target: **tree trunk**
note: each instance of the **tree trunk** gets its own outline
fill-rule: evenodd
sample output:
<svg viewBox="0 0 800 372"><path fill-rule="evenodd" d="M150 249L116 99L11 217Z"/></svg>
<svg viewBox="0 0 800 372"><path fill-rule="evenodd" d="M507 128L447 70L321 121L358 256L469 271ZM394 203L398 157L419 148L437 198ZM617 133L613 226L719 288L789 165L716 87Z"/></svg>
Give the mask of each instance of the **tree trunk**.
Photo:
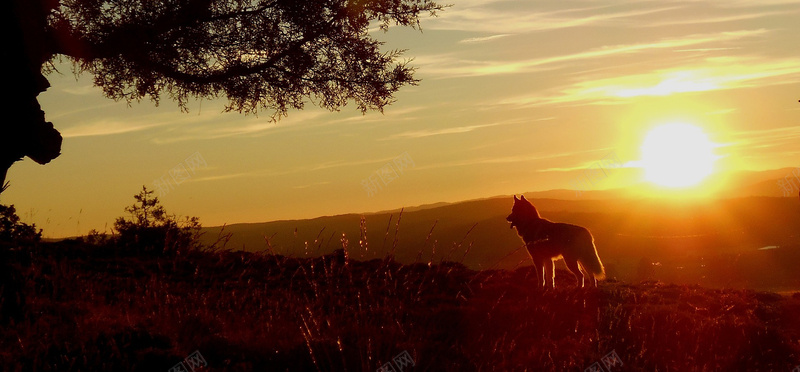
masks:
<svg viewBox="0 0 800 372"><path fill-rule="evenodd" d="M13 163L27 156L40 164L45 164L57 157L60 153L62 138L59 132L46 119L37 99L38 94L49 88L49 83L42 73L42 65L52 57L51 47L53 43L49 38L47 30L47 14L58 5L58 0L5 0L0 7L0 27L7 40L5 47L0 53L0 58L5 76L4 80L7 99L0 102L0 168L0 193L4 184L7 171Z"/></svg>

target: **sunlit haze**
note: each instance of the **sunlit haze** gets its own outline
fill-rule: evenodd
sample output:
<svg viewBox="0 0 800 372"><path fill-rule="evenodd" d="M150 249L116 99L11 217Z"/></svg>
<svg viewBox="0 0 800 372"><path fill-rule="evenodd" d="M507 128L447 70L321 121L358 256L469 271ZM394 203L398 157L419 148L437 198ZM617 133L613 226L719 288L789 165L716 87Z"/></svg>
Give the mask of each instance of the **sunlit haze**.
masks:
<svg viewBox="0 0 800 372"><path fill-rule="evenodd" d="M91 228L106 232L143 185L158 190L165 209L181 215L198 216L204 226L386 210L417 205L557 189L601 190L649 183L666 187L693 188L731 172L800 166L797 143L800 139L800 58L798 52L800 1L764 0L631 2L627 1L521 1L453 0L451 8L421 22L422 31L390 26L389 32L373 31L388 50L405 48L421 84L402 89L385 111L362 114L351 104L337 113L318 109L312 102L274 123L267 111L254 116L223 112L223 100L191 101L186 114L165 96L158 106L148 100L129 104L105 99L88 74L75 77L65 61L48 78L52 86L39 97L47 117L64 136L62 155L44 167L27 159L12 166L7 177L11 186L2 196L2 204L15 204L21 217L43 229L46 238L86 234ZM602 178L584 182L586 171L608 164Z"/></svg>

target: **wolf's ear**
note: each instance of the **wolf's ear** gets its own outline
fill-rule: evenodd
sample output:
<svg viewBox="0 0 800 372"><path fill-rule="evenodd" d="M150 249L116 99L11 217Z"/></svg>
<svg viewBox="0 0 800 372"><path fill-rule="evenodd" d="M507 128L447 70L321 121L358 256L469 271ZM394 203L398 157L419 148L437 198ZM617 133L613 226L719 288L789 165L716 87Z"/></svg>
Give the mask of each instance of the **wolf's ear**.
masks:
<svg viewBox="0 0 800 372"><path fill-rule="evenodd" d="M518 201L519 200L515 194L514 196L513 196L515 201Z"/></svg>
<svg viewBox="0 0 800 372"><path fill-rule="evenodd" d="M527 201L527 199L523 196L525 195L521 195L521 200Z"/></svg>

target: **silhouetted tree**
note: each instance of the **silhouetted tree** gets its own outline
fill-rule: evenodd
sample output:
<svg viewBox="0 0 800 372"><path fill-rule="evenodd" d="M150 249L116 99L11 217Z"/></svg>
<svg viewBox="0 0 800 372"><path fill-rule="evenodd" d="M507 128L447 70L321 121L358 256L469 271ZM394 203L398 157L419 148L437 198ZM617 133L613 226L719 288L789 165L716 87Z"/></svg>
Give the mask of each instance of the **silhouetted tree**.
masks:
<svg viewBox="0 0 800 372"><path fill-rule="evenodd" d="M0 324L5 324L10 320L20 321L24 313L25 298L23 288L25 281L18 269L14 268L11 249L21 246L30 245L39 241L41 237L41 230L37 230L35 225L31 225L21 222L14 206L0 205Z"/></svg>
<svg viewBox="0 0 800 372"><path fill-rule="evenodd" d="M121 248L138 253L164 255L201 248L199 241L201 226L197 217L188 217L182 221L175 216L168 214L159 202L158 198L153 196L154 192L143 186L142 191L135 195L136 203L124 209L130 214L128 218L120 217L114 222L114 227L118 232L117 243Z"/></svg>
<svg viewBox="0 0 800 372"><path fill-rule="evenodd" d="M7 245L13 245L28 244L38 242L41 238L41 229L37 231L35 223L30 225L22 222L17 214L14 205L7 206L0 204L0 243Z"/></svg>
<svg viewBox="0 0 800 372"><path fill-rule="evenodd" d="M0 102L0 114L4 115L0 123L0 184L4 190L7 186L4 182L7 170L15 162L26 156L41 164L47 163L59 155L61 144L61 136L53 127L52 123L47 122L36 98L38 94L49 87L49 83L42 74L42 66L55 55L51 51L47 28L48 15L58 6L58 1L28 0L6 0L0 6L0 30L4 37L4 42L0 50L0 61L2 65L4 98Z"/></svg>
<svg viewBox="0 0 800 372"><path fill-rule="evenodd" d="M50 86L42 73L52 72L52 60L60 55L72 60L79 71L93 73L95 82L110 99L136 101L148 98L158 103L163 94L184 109L193 97L227 97L227 109L247 113L268 110L276 118L287 114L288 109L301 109L307 99L326 109L337 110L352 100L362 112L372 109L380 110L393 101L393 95L401 86L418 83L406 61L397 61L403 51L381 51L381 43L370 36L369 27L378 27L385 30L391 25L418 27L420 15L433 14L444 7L431 0L7 0L0 11L3 30L9 43L3 53L4 72L10 79L11 99L2 103L3 113L16 119L3 121L0 139L0 186L11 163L26 155L42 165L60 155L61 136L45 118L35 97Z"/></svg>

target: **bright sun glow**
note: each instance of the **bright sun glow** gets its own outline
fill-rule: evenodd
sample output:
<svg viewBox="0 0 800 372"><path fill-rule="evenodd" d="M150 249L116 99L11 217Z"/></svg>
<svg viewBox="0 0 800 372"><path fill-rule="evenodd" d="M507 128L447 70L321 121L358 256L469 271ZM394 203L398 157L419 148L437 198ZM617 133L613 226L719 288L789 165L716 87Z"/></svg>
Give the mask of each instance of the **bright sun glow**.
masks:
<svg viewBox="0 0 800 372"><path fill-rule="evenodd" d="M645 171L645 178L649 181L662 186L679 188L696 185L713 172L713 164L717 157L712 153L715 145L699 127L682 123L674 123L660 126L653 129L648 133L641 147L643 167Z"/></svg>

